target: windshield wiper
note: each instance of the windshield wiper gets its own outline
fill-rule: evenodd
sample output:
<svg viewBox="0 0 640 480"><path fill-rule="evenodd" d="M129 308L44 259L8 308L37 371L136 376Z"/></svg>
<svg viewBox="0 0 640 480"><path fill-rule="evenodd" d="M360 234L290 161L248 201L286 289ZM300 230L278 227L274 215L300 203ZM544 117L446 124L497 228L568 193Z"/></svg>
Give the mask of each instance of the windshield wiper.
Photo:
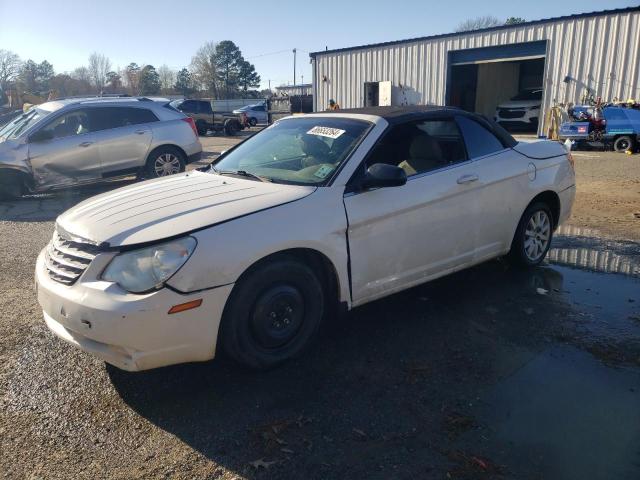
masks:
<svg viewBox="0 0 640 480"><path fill-rule="evenodd" d="M219 170L212 166L211 169L216 173L220 175L241 176L241 177L250 178L258 181L267 182L271 182L272 180L266 177L261 176L248 172L244 170Z"/></svg>

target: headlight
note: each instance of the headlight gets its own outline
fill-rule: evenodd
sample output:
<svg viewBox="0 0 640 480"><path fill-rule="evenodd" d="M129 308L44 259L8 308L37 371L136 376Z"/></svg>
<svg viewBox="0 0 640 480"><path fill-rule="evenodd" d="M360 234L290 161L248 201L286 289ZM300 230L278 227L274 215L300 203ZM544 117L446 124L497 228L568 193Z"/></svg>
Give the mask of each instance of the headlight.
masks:
<svg viewBox="0 0 640 480"><path fill-rule="evenodd" d="M108 281L116 283L126 290L132 293L141 293L162 287L164 283L180 269L192 254L198 242L192 237L183 238L150 247L119 254L113 258L102 274L102 279Z"/></svg>

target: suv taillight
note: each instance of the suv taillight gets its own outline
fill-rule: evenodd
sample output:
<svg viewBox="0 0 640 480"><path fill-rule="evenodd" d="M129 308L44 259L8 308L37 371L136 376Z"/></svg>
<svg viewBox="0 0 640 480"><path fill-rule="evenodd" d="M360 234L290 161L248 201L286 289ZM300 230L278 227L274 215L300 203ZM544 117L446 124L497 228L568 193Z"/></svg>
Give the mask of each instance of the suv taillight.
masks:
<svg viewBox="0 0 640 480"><path fill-rule="evenodd" d="M194 119L191 117L186 117L181 119L183 121L184 121L189 124L193 131L197 139L198 136L198 133L196 125Z"/></svg>

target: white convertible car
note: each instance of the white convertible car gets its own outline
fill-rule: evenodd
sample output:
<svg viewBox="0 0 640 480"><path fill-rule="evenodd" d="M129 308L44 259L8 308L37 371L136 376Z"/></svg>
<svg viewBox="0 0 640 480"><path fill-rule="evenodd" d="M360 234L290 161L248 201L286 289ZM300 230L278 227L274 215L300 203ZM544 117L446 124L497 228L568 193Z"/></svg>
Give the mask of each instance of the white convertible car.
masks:
<svg viewBox="0 0 640 480"><path fill-rule="evenodd" d="M377 108L285 118L221 155L211 168L133 185L88 199L58 217L53 239L39 256L36 268L38 298L47 325L58 337L125 370L141 370L177 363L212 359L219 347L243 365L259 369L271 367L301 353L313 338L325 317L491 259L508 255L517 265L534 266L542 262L549 248L554 228L569 216L575 193L573 160L561 144L548 141L520 144L500 127L480 117L456 109L428 107Z"/></svg>

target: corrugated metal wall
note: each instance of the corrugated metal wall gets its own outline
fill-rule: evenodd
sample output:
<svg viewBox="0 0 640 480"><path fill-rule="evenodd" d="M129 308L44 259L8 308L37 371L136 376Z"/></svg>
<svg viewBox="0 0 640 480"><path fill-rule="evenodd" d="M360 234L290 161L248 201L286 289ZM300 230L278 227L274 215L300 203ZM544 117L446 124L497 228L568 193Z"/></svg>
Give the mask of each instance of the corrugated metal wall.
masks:
<svg viewBox="0 0 640 480"><path fill-rule="evenodd" d="M640 97L640 13L636 10L589 17L571 17L559 20L488 31L382 46L338 52L316 53L314 64L314 90L316 109L323 110L332 97L345 109L364 106L364 82L391 80L397 93L393 103L445 105L448 51L544 40L548 40L544 109L555 103L578 102L588 86L604 99ZM567 83L562 80L568 75L577 80Z"/></svg>

